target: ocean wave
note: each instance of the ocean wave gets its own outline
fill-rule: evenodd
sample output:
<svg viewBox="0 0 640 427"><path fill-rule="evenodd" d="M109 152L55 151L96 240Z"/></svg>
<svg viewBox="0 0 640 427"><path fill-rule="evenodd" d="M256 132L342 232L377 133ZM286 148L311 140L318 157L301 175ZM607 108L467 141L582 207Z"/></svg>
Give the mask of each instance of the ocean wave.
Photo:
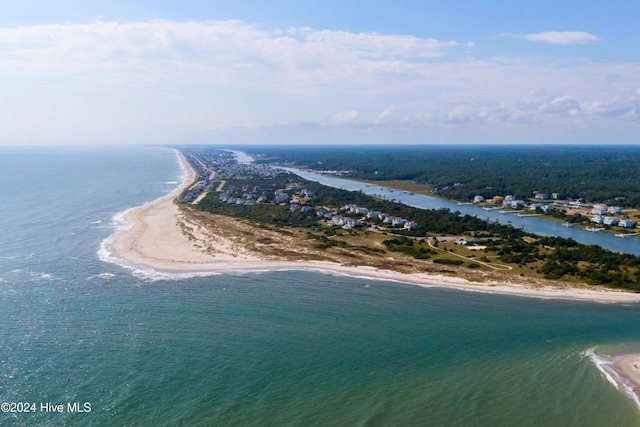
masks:
<svg viewBox="0 0 640 427"><path fill-rule="evenodd" d="M636 405L640 408L640 399L638 395L638 387L630 380L619 373L615 366L616 363L622 360L622 356L608 355L600 355L596 353L594 348L590 348L582 353L583 356L589 358L609 383L611 383L615 388L634 401Z"/></svg>

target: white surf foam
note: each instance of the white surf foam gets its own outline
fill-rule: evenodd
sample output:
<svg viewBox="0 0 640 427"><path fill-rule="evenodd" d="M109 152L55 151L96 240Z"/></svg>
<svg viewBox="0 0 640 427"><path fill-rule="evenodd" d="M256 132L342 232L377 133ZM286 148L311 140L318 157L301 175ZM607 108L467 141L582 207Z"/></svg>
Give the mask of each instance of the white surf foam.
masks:
<svg viewBox="0 0 640 427"><path fill-rule="evenodd" d="M591 348L583 352L583 356L588 357L602 374L608 382L610 382L615 388L634 401L640 410L640 399L638 396L637 391L638 387L625 377L619 374L619 372L614 368L614 364L622 360L622 356L599 355L595 353L595 349Z"/></svg>

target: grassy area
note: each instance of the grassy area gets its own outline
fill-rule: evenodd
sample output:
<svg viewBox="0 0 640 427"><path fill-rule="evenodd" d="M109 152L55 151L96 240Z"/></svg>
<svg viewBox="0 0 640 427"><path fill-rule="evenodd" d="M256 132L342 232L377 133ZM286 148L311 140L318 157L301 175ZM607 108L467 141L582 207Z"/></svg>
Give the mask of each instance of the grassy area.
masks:
<svg viewBox="0 0 640 427"><path fill-rule="evenodd" d="M353 181L363 182L370 185L379 187L381 186L389 188L421 194L428 195L434 197L438 197L433 193L431 193L432 186L428 184L424 183L418 183L414 181L406 180L375 181L369 180L355 180Z"/></svg>

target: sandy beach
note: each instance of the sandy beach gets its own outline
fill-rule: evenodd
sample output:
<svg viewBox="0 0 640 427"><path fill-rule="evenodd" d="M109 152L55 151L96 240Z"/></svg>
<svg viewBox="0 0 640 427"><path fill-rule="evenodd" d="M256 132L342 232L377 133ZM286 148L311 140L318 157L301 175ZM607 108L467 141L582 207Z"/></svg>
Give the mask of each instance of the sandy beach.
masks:
<svg viewBox="0 0 640 427"><path fill-rule="evenodd" d="M185 176L183 183L171 194L131 210L124 216L131 227L116 239L111 249L117 257L135 264L166 272L216 272L246 270L298 270L327 271L354 276L373 278L426 286L441 286L473 291L508 294L541 298L589 300L604 302L640 302L640 294L611 290L590 289L583 287L532 286L520 283L470 282L461 278L424 273L407 274L363 266L349 266L323 261L287 261L265 260L253 253L248 253L240 247L224 237L223 233L216 233L184 215L174 200L181 192L195 180L196 174L181 153L177 151Z"/></svg>
<svg viewBox="0 0 640 427"><path fill-rule="evenodd" d="M623 355L621 360L617 361L613 366L618 372L626 378L630 380L636 387L634 391L640 399L640 394L637 389L640 389L640 353L632 353L630 354Z"/></svg>

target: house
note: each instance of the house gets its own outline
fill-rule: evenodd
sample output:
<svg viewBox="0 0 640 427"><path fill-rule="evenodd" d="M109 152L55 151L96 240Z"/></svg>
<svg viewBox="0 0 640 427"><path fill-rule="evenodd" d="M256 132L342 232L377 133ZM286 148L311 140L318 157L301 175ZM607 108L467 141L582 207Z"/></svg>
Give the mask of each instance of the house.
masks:
<svg viewBox="0 0 640 427"><path fill-rule="evenodd" d="M404 227L402 228L412 230L417 228L418 226L418 224L416 222L412 221L407 221L404 225Z"/></svg>
<svg viewBox="0 0 640 427"><path fill-rule="evenodd" d="M603 221L603 217L600 215L594 215L591 219L590 221L597 224L601 224Z"/></svg>
<svg viewBox="0 0 640 427"><path fill-rule="evenodd" d="M623 211L622 207L614 206L610 206L607 208L607 212L611 214L622 214L623 212Z"/></svg>
<svg viewBox="0 0 640 427"><path fill-rule="evenodd" d="M473 203L481 203L485 201L485 198L481 195L476 195L473 200Z"/></svg>
<svg viewBox="0 0 640 427"><path fill-rule="evenodd" d="M549 199L549 195L544 193L536 193L534 196L535 199L541 200L545 200Z"/></svg>
<svg viewBox="0 0 640 427"><path fill-rule="evenodd" d="M503 205L508 206L515 209L522 208L525 206L525 202L521 200L511 200L507 202L506 199L505 201L503 204Z"/></svg>
<svg viewBox="0 0 640 427"><path fill-rule="evenodd" d="M391 223L394 226L403 226L406 224L407 220L403 218L401 218L397 217L399 218L394 218Z"/></svg>
<svg viewBox="0 0 640 427"><path fill-rule="evenodd" d="M628 219L622 219L624 220L619 220L618 225L619 226L625 228L633 228L635 225L636 224L634 220Z"/></svg>
<svg viewBox="0 0 640 427"><path fill-rule="evenodd" d="M555 200L559 199L559 193L551 193L551 198Z"/></svg>
<svg viewBox="0 0 640 427"><path fill-rule="evenodd" d="M345 229L358 227L362 225L363 224L359 221L349 218L344 218L342 222L342 225Z"/></svg>
<svg viewBox="0 0 640 427"><path fill-rule="evenodd" d="M607 211L608 208L606 204L594 204L592 208L591 213L595 214L596 215L603 215L608 212Z"/></svg>
<svg viewBox="0 0 640 427"><path fill-rule="evenodd" d="M300 209L300 205L295 203L292 203L290 206L290 211L296 211Z"/></svg>
<svg viewBox="0 0 640 427"><path fill-rule="evenodd" d="M301 192L301 193L303 196L308 197L310 198L315 196L317 194L313 191L305 188Z"/></svg>
<svg viewBox="0 0 640 427"><path fill-rule="evenodd" d="M366 215L367 218L370 219L380 219L381 213L382 212L376 211L369 211Z"/></svg>
<svg viewBox="0 0 640 427"><path fill-rule="evenodd" d="M606 217L603 217L603 223L606 225L610 225L614 226L618 224L619 222L619 220L617 218L608 216L604 216Z"/></svg>
<svg viewBox="0 0 640 427"><path fill-rule="evenodd" d="M276 193L275 198L275 202L277 203L281 203L286 202L289 198L288 194L284 193Z"/></svg>
<svg viewBox="0 0 640 427"><path fill-rule="evenodd" d="M325 217L328 215L326 214L331 214L331 211L327 209L323 208L316 210L316 215L319 217Z"/></svg>

